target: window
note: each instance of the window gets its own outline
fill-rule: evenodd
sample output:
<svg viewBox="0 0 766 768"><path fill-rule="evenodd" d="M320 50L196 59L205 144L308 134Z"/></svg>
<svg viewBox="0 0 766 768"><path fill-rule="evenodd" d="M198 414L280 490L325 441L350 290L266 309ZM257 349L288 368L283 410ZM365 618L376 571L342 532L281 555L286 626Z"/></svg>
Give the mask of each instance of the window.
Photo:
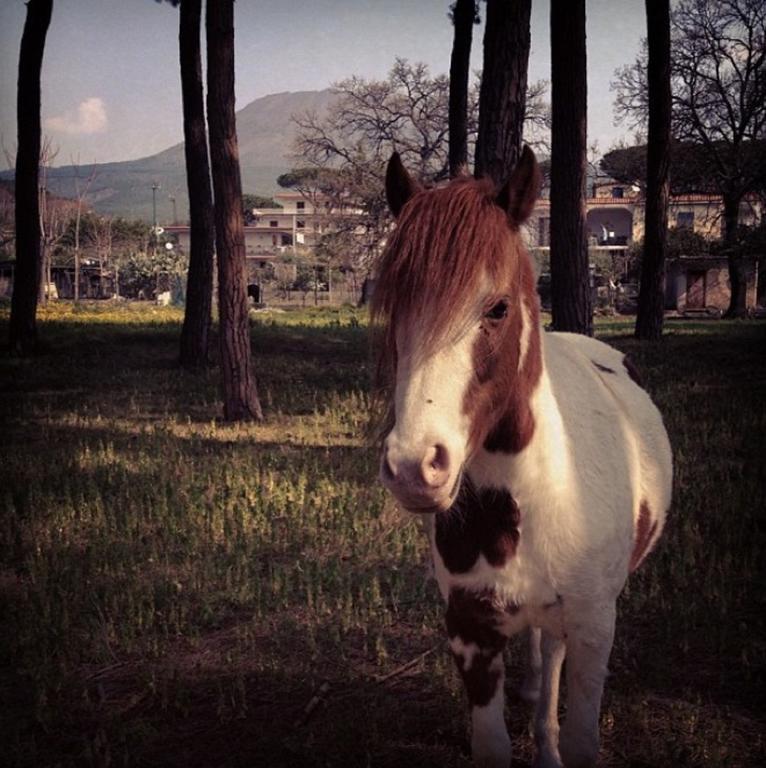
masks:
<svg viewBox="0 0 766 768"><path fill-rule="evenodd" d="M624 197L624 188L621 186L612 187L612 192L611 194L612 198L620 198L620 199Z"/></svg>
<svg viewBox="0 0 766 768"><path fill-rule="evenodd" d="M297 206L297 210L301 211L305 210L305 201L298 201L296 205Z"/></svg>
<svg viewBox="0 0 766 768"><path fill-rule="evenodd" d="M269 225L271 227L278 227L278 221L276 220L270 220Z"/></svg>
<svg viewBox="0 0 766 768"><path fill-rule="evenodd" d="M676 224L678 228L685 228L693 230L694 226L694 212L677 212Z"/></svg>
<svg viewBox="0 0 766 768"><path fill-rule="evenodd" d="M300 229L305 228L305 221L300 219L299 219L297 220L296 221L296 228Z"/></svg>

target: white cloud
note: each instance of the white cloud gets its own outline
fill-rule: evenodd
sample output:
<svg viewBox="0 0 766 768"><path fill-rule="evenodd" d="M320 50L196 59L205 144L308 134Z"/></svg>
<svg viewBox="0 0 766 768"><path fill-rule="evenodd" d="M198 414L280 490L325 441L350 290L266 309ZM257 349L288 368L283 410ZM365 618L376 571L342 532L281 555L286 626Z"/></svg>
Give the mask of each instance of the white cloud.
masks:
<svg viewBox="0 0 766 768"><path fill-rule="evenodd" d="M104 102L100 97L89 97L80 103L75 110L69 110L60 115L49 118L44 123L46 129L71 135L84 135L104 132L108 124L108 119Z"/></svg>

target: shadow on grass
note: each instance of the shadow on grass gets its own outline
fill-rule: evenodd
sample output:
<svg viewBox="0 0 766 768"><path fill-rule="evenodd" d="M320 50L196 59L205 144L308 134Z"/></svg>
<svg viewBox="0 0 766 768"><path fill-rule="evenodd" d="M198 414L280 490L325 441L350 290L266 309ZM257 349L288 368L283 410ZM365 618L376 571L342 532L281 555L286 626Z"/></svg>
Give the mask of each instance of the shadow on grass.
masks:
<svg viewBox="0 0 766 768"><path fill-rule="evenodd" d="M169 768L191 768L271 766L278 768L296 766L397 766L468 766L465 731L454 722L444 722L441 691L406 682L386 688L371 682L355 681L352 687L334 680L308 719L304 711L320 689L285 673L240 674L236 676L197 673L169 685L161 681L158 694L139 695L131 678L91 684L91 695L97 698L92 710L69 722L51 724L48 733L29 723L28 729L37 731L34 754L12 755L10 765L20 768L49 765L109 764ZM30 733L22 738L27 745L31 742Z"/></svg>
<svg viewBox="0 0 766 768"><path fill-rule="evenodd" d="M178 326L174 324L131 326L109 323L73 328L66 324L51 322L45 326L45 339L40 354L34 358L16 359L4 355L0 360L0 393L6 395L3 405L11 417L16 406L32 404L36 395L52 399L56 407L98 408L103 415L117 417L124 413L137 392L152 396L141 404L148 415L155 413L195 421L207 421L219 417L219 372L214 364L204 371L192 372L181 369L177 363ZM291 415L304 415L332 405L339 398L369 389L370 354L364 328L355 327L257 326L253 329L254 362L260 395L267 411ZM4 324L0 323L0 336L5 330ZM217 348L214 338L210 349Z"/></svg>

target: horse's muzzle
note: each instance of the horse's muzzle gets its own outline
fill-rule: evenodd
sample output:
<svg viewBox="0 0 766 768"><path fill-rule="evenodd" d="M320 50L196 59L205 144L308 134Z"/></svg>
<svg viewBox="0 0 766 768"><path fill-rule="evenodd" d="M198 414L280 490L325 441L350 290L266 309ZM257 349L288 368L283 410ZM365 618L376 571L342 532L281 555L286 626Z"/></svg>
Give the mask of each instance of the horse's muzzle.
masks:
<svg viewBox="0 0 766 768"><path fill-rule="evenodd" d="M454 478L450 463L449 454L444 446L436 445L428 448L420 459L403 458L385 446L381 457L380 474L381 482L396 498L402 506L410 512L422 514L432 514L447 510L453 503L460 485L461 471Z"/></svg>

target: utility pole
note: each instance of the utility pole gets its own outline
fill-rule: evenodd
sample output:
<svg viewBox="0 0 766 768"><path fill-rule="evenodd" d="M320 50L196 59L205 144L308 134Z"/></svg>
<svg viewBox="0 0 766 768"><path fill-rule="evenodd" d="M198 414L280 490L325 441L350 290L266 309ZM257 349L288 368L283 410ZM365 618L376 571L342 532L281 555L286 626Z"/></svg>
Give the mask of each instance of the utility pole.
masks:
<svg viewBox="0 0 766 768"><path fill-rule="evenodd" d="M174 226L177 222L177 214L176 199L174 195L169 195L169 200L171 201L173 213L172 222Z"/></svg>
<svg viewBox="0 0 766 768"><path fill-rule="evenodd" d="M158 227L157 219L156 194L160 187L156 182L153 182L151 189L153 194L153 217L152 232L153 254L156 258L157 252L157 225Z"/></svg>
<svg viewBox="0 0 766 768"><path fill-rule="evenodd" d="M153 195L153 228L156 229L157 225L157 220L156 197L156 193L160 188L158 184L154 182L151 187Z"/></svg>
<svg viewBox="0 0 766 768"><path fill-rule="evenodd" d="M151 189L152 189L153 199L153 214L152 237L152 245L155 274L155 298L159 293L159 268L157 264L157 255L158 227L156 201L156 194L160 187L156 182L153 182Z"/></svg>

